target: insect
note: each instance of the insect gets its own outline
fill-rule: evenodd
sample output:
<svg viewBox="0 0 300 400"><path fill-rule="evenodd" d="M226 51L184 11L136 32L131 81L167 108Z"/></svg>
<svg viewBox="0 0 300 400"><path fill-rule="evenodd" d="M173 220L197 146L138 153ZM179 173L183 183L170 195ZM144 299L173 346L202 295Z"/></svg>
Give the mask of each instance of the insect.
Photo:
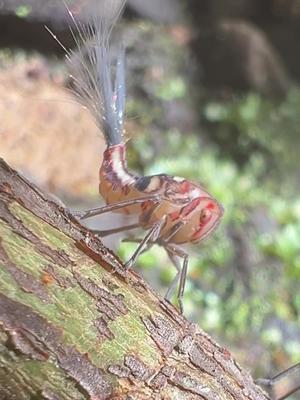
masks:
<svg viewBox="0 0 300 400"><path fill-rule="evenodd" d="M179 280L177 296L180 311L182 312L182 304L188 264L188 255L178 246L190 243L197 243L212 233L219 223L223 212L222 206L200 185L186 179L163 174L148 176L139 176L130 172L127 167L126 156L126 147L123 137L126 90L125 81L125 50L121 46L115 56L111 50L110 45L111 32L125 4L125 0L105 0L101 3L101 15L95 14L87 26L80 25L69 11L78 35L73 35L76 42L76 50L67 51L67 56L72 66L75 91L80 100L92 113L99 128L103 133L107 144L99 174L99 191L106 204L105 206L75 214L78 218L83 219L109 212L116 212L136 216L137 223L105 231L96 231L101 235L141 228L147 231L145 238L137 240L138 244L136 251L125 265L128 269L134 264L140 254L154 244L158 244L164 248L177 269L177 273L166 295L168 299Z"/></svg>

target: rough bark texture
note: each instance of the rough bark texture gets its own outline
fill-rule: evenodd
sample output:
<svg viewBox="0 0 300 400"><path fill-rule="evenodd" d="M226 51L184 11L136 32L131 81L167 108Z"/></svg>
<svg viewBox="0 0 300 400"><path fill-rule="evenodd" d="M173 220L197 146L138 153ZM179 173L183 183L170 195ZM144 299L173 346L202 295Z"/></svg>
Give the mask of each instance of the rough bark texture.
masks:
<svg viewBox="0 0 300 400"><path fill-rule="evenodd" d="M184 319L172 305L157 297L148 285L133 271L126 273L122 264L97 238L75 220L69 212L17 174L0 159L0 399L94 400L115 399L140 400L144 399L265 400L269 397L254 383L250 375L235 362L229 351L219 346L198 327Z"/></svg>

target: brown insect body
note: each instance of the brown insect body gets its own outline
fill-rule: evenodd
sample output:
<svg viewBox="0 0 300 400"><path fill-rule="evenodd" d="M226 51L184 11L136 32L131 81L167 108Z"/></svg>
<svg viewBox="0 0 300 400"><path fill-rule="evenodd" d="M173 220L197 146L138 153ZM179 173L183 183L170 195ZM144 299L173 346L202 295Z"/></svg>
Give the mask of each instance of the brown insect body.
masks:
<svg viewBox="0 0 300 400"><path fill-rule="evenodd" d="M156 194L162 196L159 202L148 200L140 204L134 204L121 208L115 212L138 215L139 219L139 225L146 230L165 217L165 221L156 240L174 244L197 243L213 231L217 226L223 213L223 208L211 195L200 186L185 179L164 174L140 177L129 172L127 168L125 155L126 151L125 144L118 145L109 146L104 153L104 157L100 172L100 179L99 192L108 205L127 200L141 199L147 196Z"/></svg>
<svg viewBox="0 0 300 400"><path fill-rule="evenodd" d="M67 51L67 57L73 68L74 85L76 93L80 100L93 114L97 125L105 137L107 147L100 170L99 192L106 203L103 207L76 214L83 219L109 212L119 212L136 216L138 220L135 224L114 228L104 231L95 231L102 236L141 227L147 231L144 238L135 240L140 244L126 265L127 269L133 265L140 254L156 243L164 247L177 270L177 274L167 293L167 299L179 280L178 298L179 306L182 312L182 299L184 291L188 261L187 255L177 244L196 243L209 235L217 226L223 213L221 205L202 187L185 179L163 174L141 177L128 171L126 160L126 149L123 137L126 93L125 74L125 49L120 45L117 53L110 50L110 40L112 30L127 0L101 0L101 14L94 13L91 17L91 23L86 27L77 23L71 12L70 14L80 38L76 39L77 51ZM178 260L182 260L181 266Z"/></svg>

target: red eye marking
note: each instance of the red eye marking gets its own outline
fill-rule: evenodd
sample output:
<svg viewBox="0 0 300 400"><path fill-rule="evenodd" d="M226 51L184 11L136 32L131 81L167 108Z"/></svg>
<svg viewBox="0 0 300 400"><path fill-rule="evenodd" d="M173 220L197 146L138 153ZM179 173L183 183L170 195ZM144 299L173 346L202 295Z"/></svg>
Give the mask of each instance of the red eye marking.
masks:
<svg viewBox="0 0 300 400"><path fill-rule="evenodd" d="M201 213L200 218L200 226L203 226L205 224L211 219L212 215L211 211L207 208L204 208Z"/></svg>
<svg viewBox="0 0 300 400"><path fill-rule="evenodd" d="M204 208L201 213L199 220L199 226L197 230L193 233L192 238L193 241L198 241L202 236L205 237L210 230L213 229L214 225L214 224L207 230L205 232L205 227L211 220L213 216L212 212L209 209L205 208Z"/></svg>

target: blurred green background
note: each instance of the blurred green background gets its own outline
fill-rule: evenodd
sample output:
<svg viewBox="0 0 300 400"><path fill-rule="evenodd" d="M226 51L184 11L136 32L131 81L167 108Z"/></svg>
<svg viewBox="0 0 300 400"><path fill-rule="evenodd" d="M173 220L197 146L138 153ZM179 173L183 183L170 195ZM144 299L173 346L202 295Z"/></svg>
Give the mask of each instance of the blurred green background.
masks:
<svg viewBox="0 0 300 400"><path fill-rule="evenodd" d="M298 50L300 35L300 1L249 1L191 1L166 2L163 7L155 1L150 5L140 1L130 1L119 29L127 49L128 99L127 103L128 161L130 168L141 174L168 173L202 183L225 207L225 215L217 232L205 242L187 249L190 254L189 273L184 300L185 314L233 352L238 360L252 370L256 377L270 375L300 361L300 89L300 54ZM71 207L75 208L98 204L97 175L103 143L78 105L69 107L73 101L61 94L69 82L61 50L42 25L47 24L67 47L73 45L68 29L68 17L60 2L7 1L1 9L0 24L0 109L3 120L0 132L0 155L40 185L59 196ZM175 272L163 249L156 247L139 258L137 268L160 293L164 294ZM76 16L84 22L88 13L83 1L67 2ZM129 258L135 248L134 244L123 243L118 250L123 260ZM106 218L105 223L109 227L112 220ZM54 142L56 151L50 151ZM299 399L299 393L290 398Z"/></svg>

